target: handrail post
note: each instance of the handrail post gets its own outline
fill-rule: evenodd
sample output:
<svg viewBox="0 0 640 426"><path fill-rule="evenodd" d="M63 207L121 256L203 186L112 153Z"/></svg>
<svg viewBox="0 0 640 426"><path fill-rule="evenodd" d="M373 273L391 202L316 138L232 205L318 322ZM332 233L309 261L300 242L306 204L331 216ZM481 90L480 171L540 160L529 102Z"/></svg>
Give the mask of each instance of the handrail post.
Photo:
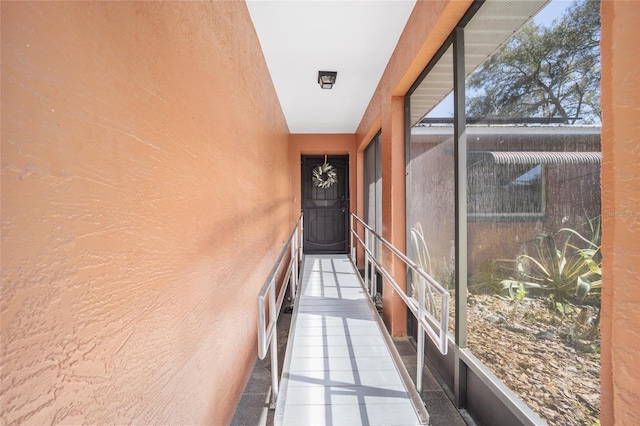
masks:
<svg viewBox="0 0 640 426"><path fill-rule="evenodd" d="M354 221L364 229L364 242L356 232L353 236L364 249L365 271L364 278L366 289L370 292L373 299L377 291L377 271L389 280L392 290L396 292L411 311L421 325L423 333L429 337L443 355L447 354L447 348L448 338L446 333L448 321L448 303L449 295L447 290L412 260L377 233L358 216L352 214ZM418 313L418 304L415 299L411 300L410 296L398 286L394 279L380 262L375 254L370 252L369 248L373 239L375 243L380 243L394 255L400 259L422 279L425 292L428 285L442 296L440 325L437 332L427 320L427 314L423 296L421 304L423 309L422 315ZM369 269L370 265L374 265L375 272Z"/></svg>
<svg viewBox="0 0 640 426"><path fill-rule="evenodd" d="M364 228L365 240L364 254L364 258L365 262L364 263L365 271L364 276L365 274L365 284L369 287L369 291L371 291L371 284L373 284L369 282L369 256L368 252L369 242L369 234L367 228Z"/></svg>
<svg viewBox="0 0 640 426"><path fill-rule="evenodd" d="M278 364L277 329L277 322L275 322L270 344L271 348L271 371L272 387L270 408L275 409L278 395ZM275 285L272 284L270 294L270 317L273 318L277 315L276 310L276 296Z"/></svg>
<svg viewBox="0 0 640 426"><path fill-rule="evenodd" d="M296 294L297 287L296 289L297 279L297 250L298 252L297 243L297 227L294 232L294 235L291 247L292 276L289 283L290 289L290 297L292 302L295 298Z"/></svg>
<svg viewBox="0 0 640 426"><path fill-rule="evenodd" d="M426 282L421 276L417 281L418 287L418 301L419 305L418 310L418 318L417 325L418 323L417 348L417 358L416 387L420 395L422 395L422 388L423 386L422 381L424 361L424 331L421 322L424 316L425 300L425 290Z"/></svg>
<svg viewBox="0 0 640 426"><path fill-rule="evenodd" d="M292 299L295 300L298 284L299 262L302 258L303 230L303 218L301 214L288 240L258 296L258 355L260 359L265 359L270 345L271 353L271 374L272 386L270 408L275 410L279 392L279 377L277 323L280 311L283 305L287 285L291 286L290 290ZM288 253L290 256L288 265L280 288L276 289L276 280ZM267 321L267 304L269 321Z"/></svg>
<svg viewBox="0 0 640 426"><path fill-rule="evenodd" d="M293 281L294 293L292 301L292 303L297 294L298 287L299 271L299 249L298 234L298 230L296 229L295 245L294 256L294 277Z"/></svg>
<svg viewBox="0 0 640 426"><path fill-rule="evenodd" d="M300 219L300 236L299 234L300 239L299 250L300 250L299 259L303 259L302 258L304 247L304 216L301 216Z"/></svg>
<svg viewBox="0 0 640 426"><path fill-rule="evenodd" d="M370 291L370 296L375 304L375 297L377 293L378 284L377 279L378 278L377 269L376 265L378 264L379 260L375 251L376 244L375 235L374 238L370 238L367 244L369 250L372 254L374 261L371 265L370 280L371 278ZM369 245L373 245L373 248L370 248Z"/></svg>
<svg viewBox="0 0 640 426"><path fill-rule="evenodd" d="M354 220L353 215L350 215L349 220L350 218L350 234L349 232L350 238L350 243L351 253L352 263L356 264L356 250L354 242Z"/></svg>
<svg viewBox="0 0 640 426"><path fill-rule="evenodd" d="M259 346L258 348L259 352L259 356L262 360L266 355L267 347L268 343L265 342L266 338L265 333L266 323L265 306L264 302L264 298L261 294L258 298L259 314L259 323L258 338Z"/></svg>
<svg viewBox="0 0 640 426"><path fill-rule="evenodd" d="M374 265L372 269L371 286L371 297L374 301L375 303L375 297L377 293L378 284L377 279L378 278L377 269L374 262L373 266Z"/></svg>

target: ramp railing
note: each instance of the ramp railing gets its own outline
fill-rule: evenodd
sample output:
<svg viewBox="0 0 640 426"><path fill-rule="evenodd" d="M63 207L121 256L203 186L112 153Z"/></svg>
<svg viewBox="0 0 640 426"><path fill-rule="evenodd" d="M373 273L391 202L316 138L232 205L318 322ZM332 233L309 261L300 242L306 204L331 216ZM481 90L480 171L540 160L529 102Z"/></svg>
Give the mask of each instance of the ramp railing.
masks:
<svg viewBox="0 0 640 426"><path fill-rule="evenodd" d="M291 301L295 300L299 279L299 266L302 255L303 241L303 218L301 214L288 239L277 261L258 296L259 317L258 332L258 354L260 359L264 359L270 346L271 352L271 376L272 384L270 408L274 409L277 400L279 387L277 335L277 322L288 286L290 290ZM282 273L285 262L286 270Z"/></svg>
<svg viewBox="0 0 640 426"><path fill-rule="evenodd" d="M415 384L418 392L422 393L422 377L424 362L424 336L425 332L443 355L447 355L447 336L449 301L450 295L448 291L413 261L378 234L368 225L355 214L351 214L350 227L351 231L351 259L354 265L357 265L355 240L362 246L364 253L364 283L369 286L369 295L373 300L377 292L377 281L375 271L379 271L388 281L393 289L417 320L418 327L417 340L417 375ZM388 249L392 254L403 262L417 277L417 299L409 296L399 285L393 276L374 252L380 252L373 249L378 242ZM435 302L435 293L440 295L440 307ZM363 230L363 239L358 233L355 224ZM429 303L425 304L426 298L425 293L429 294Z"/></svg>

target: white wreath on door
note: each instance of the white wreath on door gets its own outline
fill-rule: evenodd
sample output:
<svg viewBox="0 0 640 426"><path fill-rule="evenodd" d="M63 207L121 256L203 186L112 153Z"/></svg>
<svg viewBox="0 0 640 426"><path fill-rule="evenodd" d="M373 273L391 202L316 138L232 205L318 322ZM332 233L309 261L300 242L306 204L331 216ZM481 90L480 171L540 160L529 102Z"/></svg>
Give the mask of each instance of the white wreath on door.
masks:
<svg viewBox="0 0 640 426"><path fill-rule="evenodd" d="M316 166L313 170L312 175L312 180L316 187L323 189L327 189L337 182L337 174L335 170L334 166L330 165L325 158L325 163L321 165Z"/></svg>

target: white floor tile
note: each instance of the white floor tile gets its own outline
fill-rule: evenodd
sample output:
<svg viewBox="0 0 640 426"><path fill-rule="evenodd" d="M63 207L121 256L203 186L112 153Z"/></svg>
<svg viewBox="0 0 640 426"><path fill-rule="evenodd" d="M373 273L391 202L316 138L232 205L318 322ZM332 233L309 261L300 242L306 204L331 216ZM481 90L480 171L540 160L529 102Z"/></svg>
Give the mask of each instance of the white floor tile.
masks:
<svg viewBox="0 0 640 426"><path fill-rule="evenodd" d="M283 386L276 415L281 425L414 425L419 423L416 413L374 317L374 313L352 265L345 255L333 256L312 256L306 255L299 300L296 307L295 329L290 335L290 359L283 376Z"/></svg>

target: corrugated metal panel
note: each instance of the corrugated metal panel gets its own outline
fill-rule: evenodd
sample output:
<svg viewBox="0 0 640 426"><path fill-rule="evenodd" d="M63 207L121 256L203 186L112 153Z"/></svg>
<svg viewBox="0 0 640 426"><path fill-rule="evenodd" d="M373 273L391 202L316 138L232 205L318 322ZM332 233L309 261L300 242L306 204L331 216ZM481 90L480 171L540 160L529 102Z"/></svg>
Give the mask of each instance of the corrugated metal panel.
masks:
<svg viewBox="0 0 640 426"><path fill-rule="evenodd" d="M491 156L493 161L497 164L601 164L601 152L553 152L547 151L543 152L531 151L488 151L484 154Z"/></svg>

